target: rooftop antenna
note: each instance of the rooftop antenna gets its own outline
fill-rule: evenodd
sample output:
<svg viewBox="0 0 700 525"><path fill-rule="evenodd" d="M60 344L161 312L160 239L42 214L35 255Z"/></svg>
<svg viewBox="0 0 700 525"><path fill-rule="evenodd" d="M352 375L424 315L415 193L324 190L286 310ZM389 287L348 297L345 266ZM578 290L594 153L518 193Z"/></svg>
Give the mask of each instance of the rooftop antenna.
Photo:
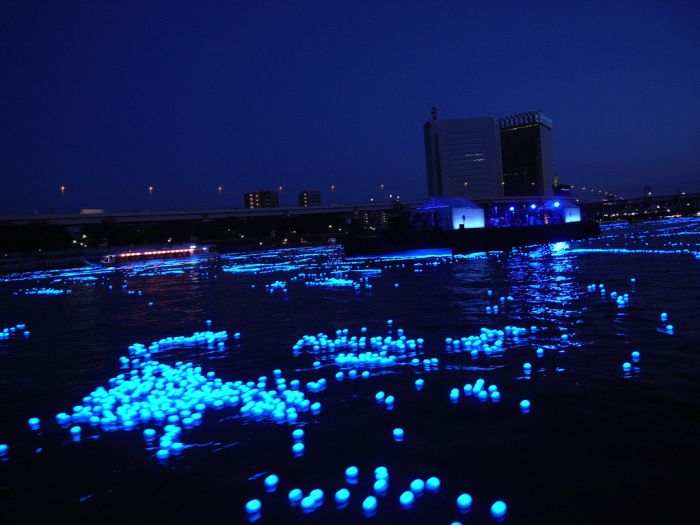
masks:
<svg viewBox="0 0 700 525"><path fill-rule="evenodd" d="M432 121L435 122L437 121L437 109L436 107L432 107L431 111Z"/></svg>

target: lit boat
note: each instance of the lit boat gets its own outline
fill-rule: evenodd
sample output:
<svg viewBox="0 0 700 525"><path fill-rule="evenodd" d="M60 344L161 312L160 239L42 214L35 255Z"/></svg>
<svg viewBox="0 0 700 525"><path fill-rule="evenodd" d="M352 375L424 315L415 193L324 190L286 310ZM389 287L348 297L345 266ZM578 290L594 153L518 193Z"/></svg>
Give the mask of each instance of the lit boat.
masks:
<svg viewBox="0 0 700 525"><path fill-rule="evenodd" d="M360 232L347 235L343 243L346 255L355 256L388 254L410 250L449 250L454 254L464 254L480 252L508 250L514 247L578 240L596 236L600 233L599 225L593 221L582 221L578 207L563 199L553 199L540 205L521 205L523 218L531 217L533 221L497 226L487 226L484 210L475 204L462 198L436 198L432 197L410 216L404 216L385 231L377 233ZM507 218L516 217L518 212L513 205L507 209ZM535 215L540 222L534 223Z"/></svg>
<svg viewBox="0 0 700 525"><path fill-rule="evenodd" d="M130 262L156 259L177 258L189 257L196 255L208 255L211 251L211 246L205 246L191 245L187 247L174 247L159 249L137 250L105 255L101 259L101 263L109 265Z"/></svg>

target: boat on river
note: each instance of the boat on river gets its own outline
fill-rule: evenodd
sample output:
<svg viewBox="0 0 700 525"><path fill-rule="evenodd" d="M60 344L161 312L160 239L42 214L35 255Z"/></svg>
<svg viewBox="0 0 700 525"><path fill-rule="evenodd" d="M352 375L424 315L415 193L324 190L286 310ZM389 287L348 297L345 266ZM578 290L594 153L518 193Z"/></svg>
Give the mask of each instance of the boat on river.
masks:
<svg viewBox="0 0 700 525"><path fill-rule="evenodd" d="M101 265L111 265L139 261L162 259L167 259L189 257L197 255L207 255L212 253L211 246L203 245L191 245L184 247L176 247L154 248L129 250L112 254L103 255L100 261Z"/></svg>
<svg viewBox="0 0 700 525"><path fill-rule="evenodd" d="M409 215L395 220L386 230L378 232L366 231L352 232L345 237L343 243L346 256L369 256L428 249L449 250L454 254L463 254L506 250L516 247L570 241L594 237L600 233L600 227L596 221L581 221L580 209L565 199L552 199L538 205L525 203L518 209L513 205L505 207L505 213L500 216L492 214L487 223L483 209L468 200L456 197L444 198L433 197Z"/></svg>

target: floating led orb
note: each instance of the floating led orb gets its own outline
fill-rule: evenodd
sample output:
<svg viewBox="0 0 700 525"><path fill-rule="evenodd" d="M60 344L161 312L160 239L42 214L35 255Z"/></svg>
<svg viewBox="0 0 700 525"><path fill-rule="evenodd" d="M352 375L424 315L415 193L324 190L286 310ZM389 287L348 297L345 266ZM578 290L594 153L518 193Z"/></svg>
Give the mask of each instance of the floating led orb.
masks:
<svg viewBox="0 0 700 525"><path fill-rule="evenodd" d="M539 358L543 357L544 353L544 352L543 348L539 347L541 348L537 348L536 353L537 357Z"/></svg>
<svg viewBox="0 0 700 525"><path fill-rule="evenodd" d="M624 362L622 366L622 370L625 372L629 372L631 369L632 368L631 363L627 362Z"/></svg>
<svg viewBox="0 0 700 525"><path fill-rule="evenodd" d="M491 514L494 518L499 520L504 518L507 511L507 506L505 502L498 500L492 505L490 510Z"/></svg>
<svg viewBox="0 0 700 525"><path fill-rule="evenodd" d="M261 501L257 499L253 499L253 500L248 501L245 506L246 512L249 514L256 514L260 512L261 511L262 505Z"/></svg>
<svg viewBox="0 0 700 525"><path fill-rule="evenodd" d="M307 497L302 498L300 504L302 511L306 513L311 512L316 508L317 504L314 498L310 496L305 496Z"/></svg>
<svg viewBox="0 0 700 525"><path fill-rule="evenodd" d="M368 496L363 500L362 507L365 514L375 513L378 505L376 496Z"/></svg>
<svg viewBox="0 0 700 525"><path fill-rule="evenodd" d="M632 351L634 352L631 352L631 358L633 362L638 362L640 359L640 352L636 351Z"/></svg>
<svg viewBox="0 0 700 525"><path fill-rule="evenodd" d="M36 417L31 417L33 418L29 418L28 423L29 427L33 430L35 430L39 429L40 425L40 419Z"/></svg>
<svg viewBox="0 0 700 525"><path fill-rule="evenodd" d="M309 496L315 500L317 506L321 505L323 503L324 497L324 492L320 489L317 488L310 491Z"/></svg>
<svg viewBox="0 0 700 525"><path fill-rule="evenodd" d="M292 433L293 440L300 441L304 438L304 430L302 429L295 429Z"/></svg>
<svg viewBox="0 0 700 525"><path fill-rule="evenodd" d="M441 482L439 478L435 477L431 477L426 480L425 484L425 488L430 492L437 492L441 486Z"/></svg>
<svg viewBox="0 0 700 525"><path fill-rule="evenodd" d="M458 496L456 501L458 509L463 512L469 510L472 504L473 499L471 495L467 493L463 493Z"/></svg>
<svg viewBox="0 0 700 525"><path fill-rule="evenodd" d="M402 507L407 508L411 507L415 501L415 497L413 492L409 491L405 491L400 495L399 500Z"/></svg>
<svg viewBox="0 0 700 525"><path fill-rule="evenodd" d="M393 431L393 436L394 440L398 442L403 441L404 437L404 430L401 428L395 428Z"/></svg>
<svg viewBox="0 0 700 525"><path fill-rule="evenodd" d="M425 488L425 483L421 478L420 480L419 478L412 481L409 486L411 491L412 492L416 495L421 495L423 492Z"/></svg>
<svg viewBox="0 0 700 525"><path fill-rule="evenodd" d="M0 456L2 456L6 455L9 449L9 446L6 444L0 444Z"/></svg>
<svg viewBox="0 0 700 525"><path fill-rule="evenodd" d="M379 480L382 479L388 479L389 477L389 473L387 468L383 466L382 466L375 468L375 479Z"/></svg>
<svg viewBox="0 0 700 525"><path fill-rule="evenodd" d="M350 497L350 491L345 488L340 488L335 494L334 498L337 505L341 506L347 504Z"/></svg>
<svg viewBox="0 0 700 525"><path fill-rule="evenodd" d="M268 491L275 491L277 488L279 482L279 478L278 476L274 474L270 474L264 479L264 483L265 487Z"/></svg>
<svg viewBox="0 0 700 525"><path fill-rule="evenodd" d="M293 488L288 494L288 498L291 505L294 506L298 505L301 500L303 497L303 492L298 488Z"/></svg>
<svg viewBox="0 0 700 525"><path fill-rule="evenodd" d="M299 457L304 454L305 446L303 443L297 442L292 445L292 450L293 454L295 457Z"/></svg>
<svg viewBox="0 0 700 525"><path fill-rule="evenodd" d="M378 479L374 482L373 487L374 491L379 495L383 495L387 493L388 487L388 483L387 479Z"/></svg>
<svg viewBox="0 0 700 525"><path fill-rule="evenodd" d="M352 483L356 483L358 475L359 475L359 469L355 466L350 466L346 468L345 472L345 476L347 481Z"/></svg>

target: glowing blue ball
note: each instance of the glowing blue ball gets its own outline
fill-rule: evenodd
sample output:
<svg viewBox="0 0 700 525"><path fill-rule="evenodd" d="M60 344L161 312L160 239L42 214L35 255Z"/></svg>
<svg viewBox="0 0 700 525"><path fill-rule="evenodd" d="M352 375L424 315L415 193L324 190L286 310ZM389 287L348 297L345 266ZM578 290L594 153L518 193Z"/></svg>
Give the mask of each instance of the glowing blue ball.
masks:
<svg viewBox="0 0 700 525"><path fill-rule="evenodd" d="M322 490L317 488L310 491L309 496L309 497L313 498L317 505L323 504L324 494Z"/></svg>
<svg viewBox="0 0 700 525"><path fill-rule="evenodd" d="M507 506L505 502L499 500L494 503L491 507L491 514L494 518L498 519L502 519L505 515L507 511Z"/></svg>
<svg viewBox="0 0 700 525"><path fill-rule="evenodd" d="M412 506L415 500L415 497L412 491L404 491L400 496L399 500L402 507L406 508Z"/></svg>
<svg viewBox="0 0 700 525"><path fill-rule="evenodd" d="M294 505L298 504L301 500L303 496L303 492L298 488L294 488L289 492L288 497L290 504Z"/></svg>
<svg viewBox="0 0 700 525"><path fill-rule="evenodd" d="M34 429L37 429L40 425L40 419L35 417L33 417L28 420L28 425Z"/></svg>
<svg viewBox="0 0 700 525"><path fill-rule="evenodd" d="M372 496L368 496L363 502L362 505L363 511L367 513L376 511L378 503L376 497Z"/></svg>
<svg viewBox="0 0 700 525"><path fill-rule="evenodd" d="M156 431L153 429L148 428L144 430L143 433L144 438L149 439L153 439L156 435Z"/></svg>
<svg viewBox="0 0 700 525"><path fill-rule="evenodd" d="M345 474L346 478L349 479L355 479L358 477L359 473L359 469L355 466L351 466L347 468L346 467Z"/></svg>
<svg viewBox="0 0 700 525"><path fill-rule="evenodd" d="M395 428L393 431L393 436L395 441L403 441L404 437L404 433L403 429L399 428Z"/></svg>
<svg viewBox="0 0 700 525"><path fill-rule="evenodd" d="M624 372L628 372L630 371L632 367L630 363L628 362L624 362L622 366L622 368Z"/></svg>
<svg viewBox="0 0 700 525"><path fill-rule="evenodd" d="M340 488L335 494L335 500L336 504L341 505L343 505L347 503L350 497L350 492L349 490L345 488Z"/></svg>
<svg viewBox="0 0 700 525"><path fill-rule="evenodd" d="M496 390L491 393L491 400L494 402L499 402L501 398L500 392Z"/></svg>
<svg viewBox="0 0 700 525"><path fill-rule="evenodd" d="M261 510L262 505L261 501L257 499L253 499L253 500L248 501L245 506L246 512L249 514L256 514L260 512Z"/></svg>
<svg viewBox="0 0 700 525"><path fill-rule="evenodd" d="M543 348L538 348L536 351L537 357L539 358L543 357L544 353L544 352Z"/></svg>
<svg viewBox="0 0 700 525"><path fill-rule="evenodd" d="M520 408L523 413L528 413L530 409L531 405L530 401L525 399L520 402Z"/></svg>
<svg viewBox="0 0 700 525"><path fill-rule="evenodd" d="M631 354L631 358L633 362L638 362L640 359L640 352L636 351L633 351Z"/></svg>
<svg viewBox="0 0 700 525"><path fill-rule="evenodd" d="M70 433L73 435L80 435L81 431L81 427L79 426L74 426L70 428Z"/></svg>
<svg viewBox="0 0 700 525"><path fill-rule="evenodd" d="M305 496L301 501L300 505L302 509L302 511L306 512L310 512L314 510L316 507L316 501L313 497L309 496Z"/></svg>
<svg viewBox="0 0 700 525"><path fill-rule="evenodd" d="M269 490L275 490L277 487L279 482L279 478L278 476L274 474L270 474L264 479L264 483L265 487Z"/></svg>
<svg viewBox="0 0 700 525"><path fill-rule="evenodd" d="M170 454L169 450L165 448L164 448L157 450L156 457L159 459L165 459L169 458Z"/></svg>
<svg viewBox="0 0 700 525"><path fill-rule="evenodd" d="M373 488L376 493L381 495L385 494L388 489L388 483L387 479L377 479L373 485Z"/></svg>
<svg viewBox="0 0 700 525"><path fill-rule="evenodd" d="M488 395L486 391L485 390L481 390L480 392L479 390L478 396L477 396L480 401L485 401L488 399Z"/></svg>
<svg viewBox="0 0 700 525"><path fill-rule="evenodd" d="M388 479L389 477L388 469L384 466L380 466L375 469L375 479L379 480L382 479Z"/></svg>
<svg viewBox="0 0 700 525"><path fill-rule="evenodd" d="M415 382L415 388L418 390L422 389L424 385L424 380L422 379L417 379Z"/></svg>
<svg viewBox="0 0 700 525"><path fill-rule="evenodd" d="M410 489L414 494L419 495L424 491L425 487L425 482L421 479L414 479L410 484Z"/></svg>
<svg viewBox="0 0 700 525"><path fill-rule="evenodd" d="M0 444L0 456L4 456L8 451L9 450L9 446L6 444Z"/></svg>
<svg viewBox="0 0 700 525"><path fill-rule="evenodd" d="M660 314L660 320L663 322L667 321L668 317L668 314L665 312Z"/></svg>
<svg viewBox="0 0 700 525"><path fill-rule="evenodd" d="M292 449L293 454L297 457L302 455L304 452L305 447L303 443L298 442L293 444Z"/></svg>
<svg viewBox="0 0 700 525"><path fill-rule="evenodd" d="M426 489L430 492L437 492L439 489L441 485L440 479L436 477L431 477L426 480L425 485Z"/></svg>
<svg viewBox="0 0 700 525"><path fill-rule="evenodd" d="M530 374L531 372L532 367L531 363L527 362L523 364L523 369L525 374Z"/></svg>
<svg viewBox="0 0 700 525"><path fill-rule="evenodd" d="M567 341L569 337L568 334L562 334L561 336L561 340L563 341Z"/></svg>
<svg viewBox="0 0 700 525"><path fill-rule="evenodd" d="M381 402L384 401L385 397L386 397L384 392L382 391L380 391L375 394L375 399L377 402Z"/></svg>
<svg viewBox="0 0 700 525"><path fill-rule="evenodd" d="M473 499L471 495L467 493L463 493L456 499L457 506L461 511L467 510L471 507Z"/></svg>

